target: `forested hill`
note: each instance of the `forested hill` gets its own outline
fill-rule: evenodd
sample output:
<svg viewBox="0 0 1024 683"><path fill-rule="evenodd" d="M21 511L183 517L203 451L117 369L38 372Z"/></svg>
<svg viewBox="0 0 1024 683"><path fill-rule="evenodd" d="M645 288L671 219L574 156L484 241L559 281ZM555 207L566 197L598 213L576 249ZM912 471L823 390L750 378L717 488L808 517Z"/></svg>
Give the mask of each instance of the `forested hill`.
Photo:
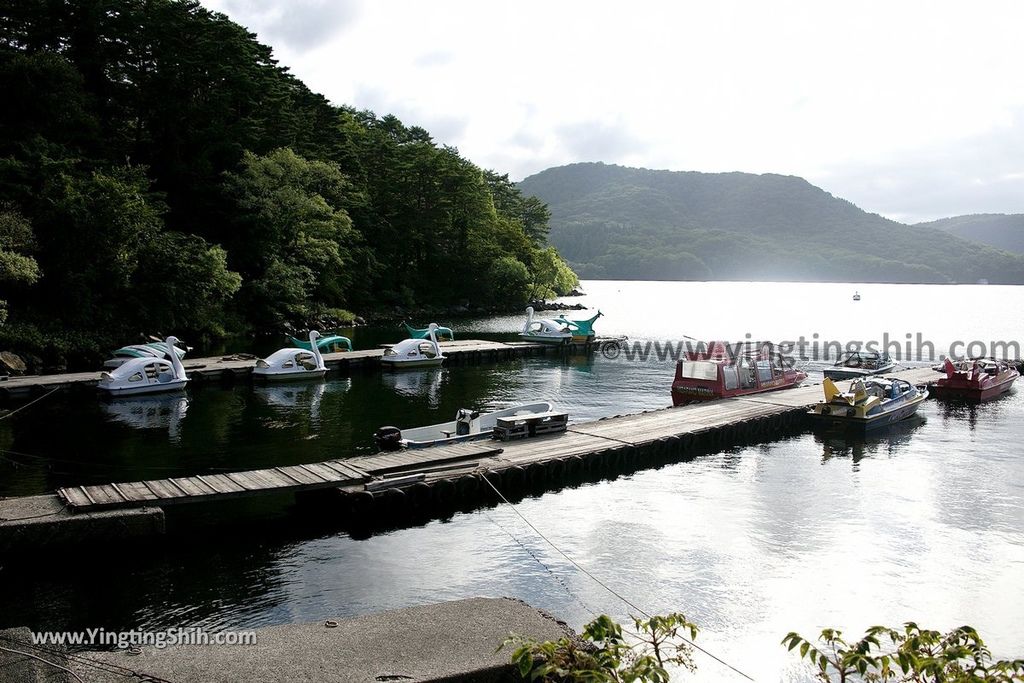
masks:
<svg viewBox="0 0 1024 683"><path fill-rule="evenodd" d="M985 244L1000 249L1024 255L1024 214L974 214L948 218L924 223L917 223L918 227L926 227L945 231L953 235Z"/></svg>
<svg viewBox="0 0 1024 683"><path fill-rule="evenodd" d="M332 104L291 75L248 30L190 0L59 0L6 3L0 23L0 264L0 349L44 349L52 356L85 357L137 339L141 332L189 337L305 325L324 316L344 316L345 312L469 303L474 306L509 306L571 288L575 278L546 242L548 211L538 200L524 197L504 174L483 170L451 148L436 144L427 131L394 118Z"/></svg>
<svg viewBox="0 0 1024 683"><path fill-rule="evenodd" d="M904 225L867 212L797 177L768 174L675 172L640 169L595 163L583 163L548 169L519 182L519 190L548 204L551 211L550 240L583 278L632 279L696 279L915 282L975 282L983 277L994 283L1024 283L1024 259L926 227Z"/></svg>

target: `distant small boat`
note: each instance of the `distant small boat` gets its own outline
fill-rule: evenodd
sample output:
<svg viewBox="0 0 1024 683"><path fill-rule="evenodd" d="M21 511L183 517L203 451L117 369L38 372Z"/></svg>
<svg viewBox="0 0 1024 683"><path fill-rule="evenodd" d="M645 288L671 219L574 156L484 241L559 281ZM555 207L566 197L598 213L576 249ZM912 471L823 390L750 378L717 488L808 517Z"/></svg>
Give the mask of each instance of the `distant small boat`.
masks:
<svg viewBox="0 0 1024 683"><path fill-rule="evenodd" d="M431 323L428 327L428 339L410 338L397 343L385 349L381 362L384 366L394 369L403 368L413 368L439 366L445 359L436 338L437 324Z"/></svg>
<svg viewBox="0 0 1024 683"><path fill-rule="evenodd" d="M322 378L327 371L318 343L319 334L315 329L309 332L308 350L294 347L280 349L264 359L258 359L252 371L254 378L270 381Z"/></svg>
<svg viewBox="0 0 1024 683"><path fill-rule="evenodd" d="M113 395L127 395L146 394L182 390L189 381L176 349L177 338L170 336L164 343L165 359L152 356L131 358L114 369L101 373L98 388Z"/></svg>
<svg viewBox="0 0 1024 683"><path fill-rule="evenodd" d="M861 300L861 296L858 291L857 293L856 290L852 298L854 302L855 301L859 301Z"/></svg>
<svg viewBox="0 0 1024 683"><path fill-rule="evenodd" d="M942 366L936 369L946 374L932 386L935 397L962 399L973 401L982 401L990 399L1009 391L1015 381L1020 375L1018 369L1007 361L990 358L960 359L955 362L947 358Z"/></svg>
<svg viewBox="0 0 1024 683"><path fill-rule="evenodd" d="M567 322L562 322L552 319L535 319L533 307L526 307L528 317L519 335L523 340L551 344L569 344L573 339L573 334L570 330Z"/></svg>
<svg viewBox="0 0 1024 683"><path fill-rule="evenodd" d="M352 343L349 338L339 335L328 335L330 336L320 337L317 342L317 348L322 352L330 352L353 351ZM288 336L289 339L294 347L304 349L308 351L312 351L312 344L307 340L303 340Z"/></svg>
<svg viewBox="0 0 1024 683"><path fill-rule="evenodd" d="M899 379L866 381L860 378L853 381L848 392L842 392L831 379L825 378L823 385L825 401L819 402L808 414L820 423L866 430L895 423L916 413L920 405L928 396L928 389L916 387L908 382Z"/></svg>
<svg viewBox="0 0 1024 683"><path fill-rule="evenodd" d="M382 427L375 432L374 439L380 450L385 451L396 450L403 447L418 448L489 438L499 418L520 417L551 412L552 404L548 402L537 402L484 413L463 409L457 411L455 420L449 422L409 429L400 429L390 426Z"/></svg>
<svg viewBox="0 0 1024 683"><path fill-rule="evenodd" d="M423 328L414 328L403 321L403 325L410 337L416 339L426 339L429 335L429 327ZM450 327L437 326L436 331L436 336L438 340L445 341L454 341L454 334Z"/></svg>
<svg viewBox="0 0 1024 683"><path fill-rule="evenodd" d="M730 347L724 341L709 342L706 350L688 352L685 359L678 360L671 392L674 407L696 402L790 388L798 385L808 377L803 371L787 367L771 355L767 346L745 343Z"/></svg>
<svg viewBox="0 0 1024 683"><path fill-rule="evenodd" d="M165 341L153 341L144 344L128 345L121 347L114 351L112 357L104 362L104 368L116 368L133 358L160 358L169 359ZM179 359L183 359L189 349L180 347L176 344L173 349Z"/></svg>
<svg viewBox="0 0 1024 683"><path fill-rule="evenodd" d="M897 365L888 354L870 351L852 351L843 353L831 368L826 368L823 372L826 378L834 380L850 379L882 374L890 371Z"/></svg>
<svg viewBox="0 0 1024 683"><path fill-rule="evenodd" d="M602 314L599 309L596 315L586 320L571 320L566 318L564 314L554 319L554 322L564 325L572 335L572 341L577 343L593 341L596 335L593 329L593 324Z"/></svg>

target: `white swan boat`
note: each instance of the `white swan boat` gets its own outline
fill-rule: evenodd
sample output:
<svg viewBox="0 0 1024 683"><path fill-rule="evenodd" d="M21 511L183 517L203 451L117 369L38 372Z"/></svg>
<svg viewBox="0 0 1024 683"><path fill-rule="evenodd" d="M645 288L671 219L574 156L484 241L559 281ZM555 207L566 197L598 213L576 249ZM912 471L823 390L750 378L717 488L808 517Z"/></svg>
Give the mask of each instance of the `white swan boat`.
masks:
<svg viewBox="0 0 1024 683"><path fill-rule="evenodd" d="M397 450L403 447L410 448L421 448L487 438L491 437L498 418L520 417L551 412L552 406L551 402L536 402L485 413L462 409L458 410L454 421L414 428L402 429L391 426L382 427L375 432L374 439L380 450L385 451Z"/></svg>
<svg viewBox="0 0 1024 683"><path fill-rule="evenodd" d="M115 369L101 373L98 388L113 395L130 395L182 390L189 381L175 347L177 340L173 335L165 340L165 358L149 357L131 358Z"/></svg>
<svg viewBox="0 0 1024 683"><path fill-rule="evenodd" d="M437 342L436 333L438 326L433 322L428 327L428 339L412 338L404 340L385 349L381 362L383 366L394 369L399 368L411 368L440 366L445 359Z"/></svg>
<svg viewBox="0 0 1024 683"><path fill-rule="evenodd" d="M293 347L280 349L264 359L257 360L253 372L253 377L269 381L278 381L302 379L321 378L326 374L327 370L317 342L320 336L316 329L309 332L310 350Z"/></svg>
<svg viewBox="0 0 1024 683"><path fill-rule="evenodd" d="M552 319L534 318L534 311L533 307L527 307L526 312L528 317L519 335L526 341L554 344L567 344L573 340L573 334L567 322L563 323Z"/></svg>

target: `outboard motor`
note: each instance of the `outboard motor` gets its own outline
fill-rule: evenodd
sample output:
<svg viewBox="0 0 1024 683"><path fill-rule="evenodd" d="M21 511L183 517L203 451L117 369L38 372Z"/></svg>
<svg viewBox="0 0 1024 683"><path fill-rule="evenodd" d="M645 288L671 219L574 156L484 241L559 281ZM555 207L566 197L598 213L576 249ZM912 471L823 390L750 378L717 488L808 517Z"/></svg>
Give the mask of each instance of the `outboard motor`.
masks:
<svg viewBox="0 0 1024 683"><path fill-rule="evenodd" d="M373 436L375 443L380 451L396 451L401 449L402 445L402 435L399 428L392 426L385 426L376 430Z"/></svg>
<svg viewBox="0 0 1024 683"><path fill-rule="evenodd" d="M480 413L474 413L467 409L458 409L456 417L456 435L460 436L470 434L472 420Z"/></svg>

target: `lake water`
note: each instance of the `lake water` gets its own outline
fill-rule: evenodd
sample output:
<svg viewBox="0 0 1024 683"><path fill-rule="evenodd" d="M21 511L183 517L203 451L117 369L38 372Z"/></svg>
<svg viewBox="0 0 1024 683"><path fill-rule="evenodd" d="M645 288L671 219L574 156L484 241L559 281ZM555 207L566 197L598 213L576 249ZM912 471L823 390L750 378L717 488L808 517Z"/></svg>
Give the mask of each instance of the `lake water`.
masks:
<svg viewBox="0 0 1024 683"><path fill-rule="evenodd" d="M978 628L997 656L1024 656L1024 462L1021 447L1024 401L1019 390L980 407L927 401L919 418L867 439L836 438L806 433L525 499L516 508L581 565L648 612L681 611L703 628L697 642L760 681L811 679L778 642L791 629L809 636L828 625L858 636L867 626L915 621L940 630L967 623ZM288 514L286 506L265 532L176 534L155 546L0 568L0 626L27 625L36 630L205 627L234 629L348 616L391 608L480 595L519 597L578 626L600 611L623 619L631 610L572 566L503 505L362 538ZM313 385L189 389L189 397L102 402L86 391L58 394L0 423L0 496L38 493L66 485L307 462L372 451L371 432L383 424L411 426L449 420L459 407L492 408L540 398L551 398L577 421L668 406L673 362L593 356L525 359L497 364L391 374L363 372ZM841 284L586 282L583 303L603 310L596 329L636 340L729 339L872 341L922 339L944 354L953 343L1021 341L1024 287ZM451 322L460 337L513 338L522 316ZM171 510L172 528L220 515L246 515L245 505L194 512ZM699 672L686 680L742 680L698 653ZM359 330L356 346L370 346L387 331ZM800 361L819 379L823 361Z"/></svg>

